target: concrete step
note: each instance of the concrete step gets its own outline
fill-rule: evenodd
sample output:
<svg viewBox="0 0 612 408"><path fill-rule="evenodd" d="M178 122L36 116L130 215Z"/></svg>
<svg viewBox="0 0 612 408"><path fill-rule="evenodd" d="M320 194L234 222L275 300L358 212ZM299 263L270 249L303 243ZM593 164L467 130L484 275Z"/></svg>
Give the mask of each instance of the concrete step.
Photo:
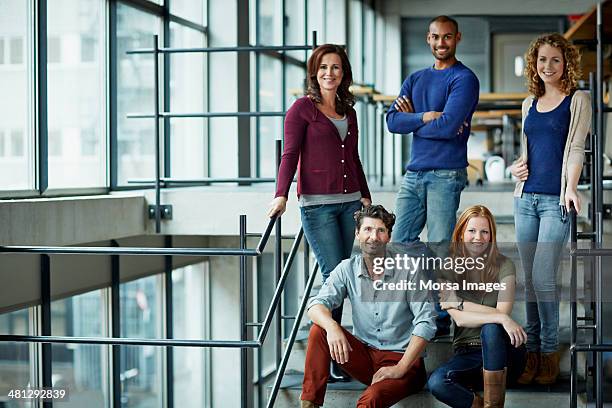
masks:
<svg viewBox="0 0 612 408"><path fill-rule="evenodd" d="M506 408L521 408L537 406L539 408L557 408L569 405L569 382L564 381L549 387L527 387L508 389L506 395ZM353 381L348 383L341 383L329 384L326 394L324 407L343 408L354 407L359 396L366 386L358 382ZM303 375L299 373L294 373L285 376L275 404L277 408L299 407L299 400ZM436 400L426 389L406 398L393 407L398 408L439 408L448 406ZM583 390L579 390L579 407L586 407Z"/></svg>

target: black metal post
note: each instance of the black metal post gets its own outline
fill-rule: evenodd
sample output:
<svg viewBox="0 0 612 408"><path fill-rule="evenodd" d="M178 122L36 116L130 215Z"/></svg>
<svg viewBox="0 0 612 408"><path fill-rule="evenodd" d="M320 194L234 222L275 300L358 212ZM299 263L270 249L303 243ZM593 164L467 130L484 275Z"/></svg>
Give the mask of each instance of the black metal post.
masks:
<svg viewBox="0 0 612 408"><path fill-rule="evenodd" d="M48 189L48 116L47 77L47 0L38 0L38 16L37 23L38 27L37 38L37 49L38 57L36 86L38 102L38 116L37 120L38 130L37 134L38 140L37 174L38 178L37 183L37 189L41 195Z"/></svg>
<svg viewBox="0 0 612 408"><path fill-rule="evenodd" d="M109 6L108 31L109 31L109 62L108 66L109 74L109 89L108 104L109 126L109 174L110 190L116 189L118 182L118 135L117 130L118 126L117 109L118 97L117 65L119 67L119 57L117 53L117 3L110 1ZM113 405L119 408L120 405Z"/></svg>
<svg viewBox="0 0 612 408"><path fill-rule="evenodd" d="M597 215L600 191L598 187L598 174L597 169L600 158L601 159L598 147L597 110L598 90L596 73L590 71L589 76L589 85L591 94L592 112L592 121L590 142L591 152L591 170L590 179L591 195L590 218L592 231L594 235L591 239L591 247L592 249L597 241L597 232L598 228ZM596 304L595 300L596 294L596 263L594 259L589 259L589 285L587 286L585 281L585 289L589 286L590 312L594 322L596 319ZM593 352L590 357L593 373L596 371L596 353ZM592 331L592 342L594 345L597 341L597 330ZM593 393L596 393L596 385L594 380L593 387Z"/></svg>
<svg viewBox="0 0 612 408"><path fill-rule="evenodd" d="M301 320L305 311L309 295L313 285L318 268L318 264L315 264L314 268L306 284L306 288L290 334L286 351L283 356L276 374L275 381L270 394L267 405L267 408L272 408L279 390L281 381L290 356L290 352L295 341L300 325Z"/></svg>
<svg viewBox="0 0 612 408"><path fill-rule="evenodd" d="M395 187L397 181L396 178L397 173L396 164L396 140L395 135L391 135L392 137L392 170L393 168L392 175L392 182ZM386 107L385 109L385 114L386 112Z"/></svg>
<svg viewBox="0 0 612 408"><path fill-rule="evenodd" d="M154 73L154 112L155 116L154 123L155 151L155 232L160 234L161 228L161 194L160 189L161 165L159 115L160 110L159 107L159 52L158 35L154 35L153 37L154 45L153 43Z"/></svg>
<svg viewBox="0 0 612 408"><path fill-rule="evenodd" d="M304 286L308 280L309 276L309 261L310 251L309 244L307 239L304 239L303 254L303 265L304 271L303 269L304 277Z"/></svg>
<svg viewBox="0 0 612 408"><path fill-rule="evenodd" d="M283 256L282 249L282 238L281 217L278 217L275 225L275 257L274 262L275 280L275 284L278 285L282 269L282 260ZM279 369L282 356L282 303L282 296L279 300L278 307L275 317L276 336L275 343L275 358L277 371ZM276 172L277 184L278 182L278 174L281 158L281 145L280 140L276 140Z"/></svg>
<svg viewBox="0 0 612 408"><path fill-rule="evenodd" d="M570 408L577 408L577 355L574 347L576 343L577 337L577 263L576 255L570 250L571 275L570 302L570 362L571 367L570 372ZM575 250L577 246L577 221L576 212L573 208L570 214L570 249Z"/></svg>
<svg viewBox="0 0 612 408"><path fill-rule="evenodd" d="M380 105L381 112L380 117L380 186L383 187L384 183L384 131L385 127L384 118L384 110L381 102Z"/></svg>
<svg viewBox="0 0 612 408"><path fill-rule="evenodd" d="M244 341L247 340L248 333L247 318L247 271L246 256L240 256L239 264L240 274L240 300L240 324L239 329L240 335L240 339ZM247 362L248 357L247 350L243 348L240 352L240 366L241 396L241 407L246 408L247 406L248 369ZM240 225L240 248L242 249L246 248L246 215L240 215L239 219Z"/></svg>
<svg viewBox="0 0 612 408"><path fill-rule="evenodd" d="M46 336L51 336L51 289L50 266L50 258L47 254L40 257L40 265L41 311L41 335ZM42 387L52 387L52 345L43 343L41 347L42 379ZM49 401L43 401L43 408L52 408L53 404Z"/></svg>
<svg viewBox="0 0 612 408"><path fill-rule="evenodd" d="M603 127L603 50L602 3L600 0L597 5L597 86L598 90L597 107L597 127L596 176L598 193L597 210L597 245L599 249L603 241L603 151L604 132ZM602 257L596 257L596 308L595 323L596 327L595 331L597 336L596 343L598 345L603 343L603 303L602 288L603 284L602 279ZM596 408L603 408L603 353L596 353L595 373L596 393Z"/></svg>
<svg viewBox="0 0 612 408"><path fill-rule="evenodd" d="M120 328L120 257L117 255L111 255L111 262L111 337L116 338L121 337ZM112 345L111 363L112 365L112 393L113 407L118 408L122 407L121 400L121 356L120 352L121 350L119 345ZM110 246L117 247L118 243L113 239Z"/></svg>
<svg viewBox="0 0 612 408"><path fill-rule="evenodd" d="M247 117L239 117L237 122L238 138L238 158L237 169L239 177L251 177L251 120ZM238 111L251 111L251 100L250 55L247 53L237 53L237 103ZM237 0L237 45L248 47L250 38L249 25L249 0ZM239 183L239 185L247 185L250 183Z"/></svg>
<svg viewBox="0 0 612 408"><path fill-rule="evenodd" d="M172 280L173 264L172 256L166 255L164 257L165 271L164 275L165 299L165 317L166 323L165 327L167 339L174 339L173 328L173 284ZM170 346L166 348L166 385L167 391L166 395L167 403L167 408L174 408L174 359L173 348ZM170 236L165 236L164 241L167 248L173 246L172 237Z"/></svg>

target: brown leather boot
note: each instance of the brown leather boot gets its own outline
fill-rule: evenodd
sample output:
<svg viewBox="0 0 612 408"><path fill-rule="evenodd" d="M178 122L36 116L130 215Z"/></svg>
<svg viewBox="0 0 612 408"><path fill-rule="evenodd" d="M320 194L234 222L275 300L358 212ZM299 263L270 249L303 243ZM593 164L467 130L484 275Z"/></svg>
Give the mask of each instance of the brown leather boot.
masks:
<svg viewBox="0 0 612 408"><path fill-rule="evenodd" d="M484 403L483 398L479 395L475 393L474 392L474 397L473 402L471 408L482 408L484 407Z"/></svg>
<svg viewBox="0 0 612 408"><path fill-rule="evenodd" d="M538 372L540 365L540 352L526 352L526 364L525 368L523 372L517 381L520 384L527 385L532 383Z"/></svg>
<svg viewBox="0 0 612 408"><path fill-rule="evenodd" d="M559 374L560 370L559 366L560 356L559 352L553 352L551 353L542 353L541 356L540 366L537 374L534 380L537 384L545 385L549 385L555 383Z"/></svg>
<svg viewBox="0 0 612 408"><path fill-rule="evenodd" d="M309 401L301 400L301 403L300 407L303 408L319 408L319 406L315 404L314 403Z"/></svg>
<svg viewBox="0 0 612 408"><path fill-rule="evenodd" d="M504 370L490 371L483 369L484 389L484 408L503 408L505 400L506 376L507 370L505 367Z"/></svg>

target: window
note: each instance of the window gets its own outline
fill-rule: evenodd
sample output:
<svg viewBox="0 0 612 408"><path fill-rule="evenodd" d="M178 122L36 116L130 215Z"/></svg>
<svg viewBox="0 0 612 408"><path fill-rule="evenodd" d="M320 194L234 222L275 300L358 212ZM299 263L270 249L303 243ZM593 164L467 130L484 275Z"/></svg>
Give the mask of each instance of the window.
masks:
<svg viewBox="0 0 612 408"><path fill-rule="evenodd" d="M163 390L162 379L162 361L163 351L162 347L146 346L123 346L121 350L121 367L122 397L129 402L124 407L161 407ZM143 278L120 285L121 337L146 338L162 338L161 328L162 324L161 275Z"/></svg>
<svg viewBox="0 0 612 408"><path fill-rule="evenodd" d="M49 133L49 166L48 181L50 189L58 188L101 187L106 185L106 141L105 62L104 49L96 44L104 44L105 10L105 2L97 0L63 0L60 7L48 7L48 128L55 131ZM78 11L87 5L88 15ZM91 62L83 65L83 60Z"/></svg>
<svg viewBox="0 0 612 408"><path fill-rule="evenodd" d="M126 55L127 50L153 46L153 34L160 34L161 23L159 18L120 3L117 7L117 109L118 169L118 184L126 184L128 180L136 178L153 177L155 173L154 141L154 119L132 119L125 117L129 113L142 112L152 114L154 109L154 100L153 57L147 54L137 55ZM163 76L160 63L160 79ZM133 135L140 135L136 139Z"/></svg>
<svg viewBox="0 0 612 408"><path fill-rule="evenodd" d="M96 134L95 130L91 129L83 129L81 133L81 156L96 156L99 151L99 141Z"/></svg>
<svg viewBox="0 0 612 408"><path fill-rule="evenodd" d="M33 373L36 359L36 352L37 346L33 344L23 343L18 343L0 342L0 395L6 396L11 389L32 387L36 387L36 379ZM34 334L32 328L33 328L30 309L24 309L0 315L0 334L29 335ZM35 404L31 401L15 406L33 408Z"/></svg>
<svg viewBox="0 0 612 408"><path fill-rule="evenodd" d="M173 0L169 3L170 5L170 13L184 18L198 24L203 24L205 20L206 5L204 0Z"/></svg>
<svg viewBox="0 0 612 408"><path fill-rule="evenodd" d="M61 47L60 38L55 36L49 36L47 42L48 40L47 57L47 63L57 63L61 62Z"/></svg>
<svg viewBox="0 0 612 408"><path fill-rule="evenodd" d="M0 0L0 62L2 69L0 76L0 88L4 97L0 99L0 123L4 132L3 153L0 157L0 174L6 175L0 178L0 190L26 190L34 188L34 136L32 112L34 112L34 64L32 63L34 26L32 6L33 2L21 0Z"/></svg>
<svg viewBox="0 0 612 408"><path fill-rule="evenodd" d="M109 403L109 379L108 346L98 345L52 344L52 369L53 387L69 389L69 398L65 401L54 401L53 406L68 408L84 407L101 408L107 407ZM94 337L107 336L107 312L105 299L106 291L101 289L94 291L60 300L51 303L52 326L52 335L84 337Z"/></svg>
<svg viewBox="0 0 612 408"><path fill-rule="evenodd" d="M5 155L5 143L6 141L4 132L0 131L0 157L4 157Z"/></svg>
<svg viewBox="0 0 612 408"><path fill-rule="evenodd" d="M208 312L206 305L208 282L208 262L196 264L175 269L172 276L173 288L173 311L174 337L184 339L204 339L209 337L207 327L209 323ZM174 347L174 406L179 407L206 407L205 394L206 378L210 375L205 370L206 355L211 351L204 348L180 347Z"/></svg>
<svg viewBox="0 0 612 408"><path fill-rule="evenodd" d="M12 64L23 64L23 37L15 37L10 39L10 60Z"/></svg>
<svg viewBox="0 0 612 408"><path fill-rule="evenodd" d="M62 156L62 144L63 146L62 136L60 131L54 130L56 131L48 131L48 156Z"/></svg>
<svg viewBox="0 0 612 408"><path fill-rule="evenodd" d="M98 53L97 48L98 43L97 42L97 38L89 35L82 35L81 38L81 62L96 62Z"/></svg>
<svg viewBox="0 0 612 408"><path fill-rule="evenodd" d="M205 127L208 119L198 118L177 118L171 120L170 148L171 156L171 174L173 178L200 178L207 175L206 168ZM205 76L205 64L207 55L203 53L191 53L189 54L170 54L170 70L171 74L170 89L171 112L205 112L205 104L206 85ZM171 23L171 47L204 47L204 34L192 29Z"/></svg>
<svg viewBox="0 0 612 408"><path fill-rule="evenodd" d="M11 156L16 157L20 157L24 155L24 135L23 131L19 130L12 130L11 133Z"/></svg>

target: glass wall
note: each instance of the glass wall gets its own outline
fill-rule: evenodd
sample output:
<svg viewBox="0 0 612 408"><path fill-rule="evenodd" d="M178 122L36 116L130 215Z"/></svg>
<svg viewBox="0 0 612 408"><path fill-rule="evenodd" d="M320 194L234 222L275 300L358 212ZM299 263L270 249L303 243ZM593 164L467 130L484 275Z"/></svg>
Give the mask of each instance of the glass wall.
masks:
<svg viewBox="0 0 612 408"><path fill-rule="evenodd" d="M110 391L109 384L109 346L100 345L52 344L52 378L54 387L68 390L69 398L65 401L54 401L53 406L75 408L80 407L103 408L109 406ZM61 336L92 337L108 336L106 290L98 290L52 302L51 307L52 321L51 325L52 335Z"/></svg>
<svg viewBox="0 0 612 408"><path fill-rule="evenodd" d="M0 396L6 396L11 389L20 389L30 387L36 387L36 345L24 343L10 343L0 342ZM34 334L31 316L32 309L23 309L13 312L0 314L0 334L29 335ZM34 403L31 401L22 401L10 406L12 407L27 408L34 408Z"/></svg>
<svg viewBox="0 0 612 408"><path fill-rule="evenodd" d="M207 176L206 119L200 118L175 118L170 120L171 128L170 135L171 169L170 175L174 178L199 178ZM206 93L205 71L207 54L203 53L190 53L186 54L170 54L170 106L172 112L184 112L196 113L206 111L205 97ZM178 24L170 23L170 38L172 47L205 47L205 35L201 32Z"/></svg>
<svg viewBox="0 0 612 408"><path fill-rule="evenodd" d="M161 407L163 403L163 373L164 369L163 358L164 353L162 347L146 346L121 346L121 374L123 407L136 408L150 408ZM120 308L121 336L136 338L160 338L164 337L162 330L163 317L162 312L162 278L159 274L125 283L120 286Z"/></svg>
<svg viewBox="0 0 612 408"><path fill-rule="evenodd" d="M98 0L54 0L48 7L47 57L48 61L48 119L49 141L49 188L68 187L101 187L106 185L105 69L105 3Z"/></svg>
<svg viewBox="0 0 612 408"><path fill-rule="evenodd" d="M158 17L123 4L119 3L117 8L117 119L118 161L118 184L125 184L131 179L155 177L155 148L154 119L135 119L125 117L129 113L154 113L154 64L153 57L147 54L129 55L125 51L142 48L151 48L153 44L153 35L160 35L158 44L162 45L161 30L161 21Z"/></svg>
<svg viewBox="0 0 612 408"><path fill-rule="evenodd" d="M0 190L29 190L35 188L34 167L34 137L33 114L31 108L34 97L33 82L34 75L33 54L33 16L31 1L21 0L0 0L0 87L4 96L0 100L0 174L6 175L0 178Z"/></svg>
<svg viewBox="0 0 612 408"><path fill-rule="evenodd" d="M197 264L175 269L172 276L173 288L173 329L175 338L200 340L208 338L209 312L205 296L208 285L208 262ZM207 405L205 398L209 376L206 370L206 363L209 350L204 348L182 347L173 348L174 355L174 407L203 407Z"/></svg>

